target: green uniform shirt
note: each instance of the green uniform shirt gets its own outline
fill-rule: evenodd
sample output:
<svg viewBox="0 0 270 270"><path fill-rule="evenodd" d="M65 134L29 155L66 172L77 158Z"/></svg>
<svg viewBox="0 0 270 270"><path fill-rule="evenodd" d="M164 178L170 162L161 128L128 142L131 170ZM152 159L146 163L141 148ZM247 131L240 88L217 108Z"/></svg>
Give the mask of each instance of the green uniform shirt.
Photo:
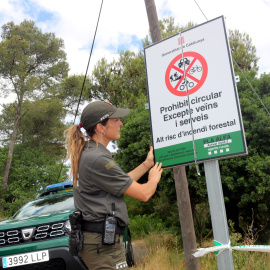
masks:
<svg viewBox="0 0 270 270"><path fill-rule="evenodd" d="M126 205L122 194L126 191L133 181L128 174L126 174L114 160L110 151L101 144L93 141L88 141L85 146L82 152L79 165L78 182L77 187L74 187L74 203L76 209L82 211L84 220L95 222L103 221L106 215L112 215L112 203L115 203L115 215L119 221L119 225L124 226L130 225Z"/></svg>

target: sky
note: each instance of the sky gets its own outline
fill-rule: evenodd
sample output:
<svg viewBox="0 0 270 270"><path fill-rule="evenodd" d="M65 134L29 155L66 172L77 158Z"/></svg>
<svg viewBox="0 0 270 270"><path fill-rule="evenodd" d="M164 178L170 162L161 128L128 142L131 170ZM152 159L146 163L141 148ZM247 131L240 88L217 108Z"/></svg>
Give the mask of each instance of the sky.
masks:
<svg viewBox="0 0 270 270"><path fill-rule="evenodd" d="M85 74L102 0L1 0L0 11L0 26L13 20L15 24L20 24L24 19L33 20L43 33L48 32L54 32L56 36L64 40L65 50L70 67L69 75L77 74L78 75ZM260 59L258 63L259 67L259 73L270 73L270 37L268 29L270 22L270 0L228 0L224 1L210 0L188 0L184 1L176 0L155 0L159 20L171 16L175 18L175 23L184 26L190 21L199 24L223 15L226 19L226 27L233 30L237 29L241 32L249 34L257 50L257 55ZM118 57L120 50L130 50L136 52L142 48L142 41L149 32L149 25L144 0L104 0L89 68L87 75L91 75L91 71L98 60L104 57L110 62ZM5 99L0 99L0 103L9 101L12 97Z"/></svg>

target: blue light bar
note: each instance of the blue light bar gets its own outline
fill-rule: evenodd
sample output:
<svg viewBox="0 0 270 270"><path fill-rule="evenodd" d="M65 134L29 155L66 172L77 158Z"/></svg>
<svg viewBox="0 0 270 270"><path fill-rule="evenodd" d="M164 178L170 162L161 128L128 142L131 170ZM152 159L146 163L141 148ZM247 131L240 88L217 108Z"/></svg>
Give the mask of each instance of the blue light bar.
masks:
<svg viewBox="0 0 270 270"><path fill-rule="evenodd" d="M65 182L53 184L48 186L45 188L45 192L49 192L63 190L67 188L72 186L73 185L73 181L68 181L70 182Z"/></svg>

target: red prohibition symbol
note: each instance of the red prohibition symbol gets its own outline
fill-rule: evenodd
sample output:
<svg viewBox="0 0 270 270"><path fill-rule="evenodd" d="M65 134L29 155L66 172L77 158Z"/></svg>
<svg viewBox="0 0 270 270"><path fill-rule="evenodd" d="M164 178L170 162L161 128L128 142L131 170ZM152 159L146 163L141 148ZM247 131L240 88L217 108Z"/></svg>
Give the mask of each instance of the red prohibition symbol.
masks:
<svg viewBox="0 0 270 270"><path fill-rule="evenodd" d="M194 52L185 52L183 57L182 54L175 57L170 63L166 71L165 78L165 82L168 89L171 93L177 96L187 96L187 88L189 96L199 90L204 83L206 79L208 72L208 68L207 63L203 56L198 53ZM185 74L184 70L186 70L186 80L185 78Z"/></svg>

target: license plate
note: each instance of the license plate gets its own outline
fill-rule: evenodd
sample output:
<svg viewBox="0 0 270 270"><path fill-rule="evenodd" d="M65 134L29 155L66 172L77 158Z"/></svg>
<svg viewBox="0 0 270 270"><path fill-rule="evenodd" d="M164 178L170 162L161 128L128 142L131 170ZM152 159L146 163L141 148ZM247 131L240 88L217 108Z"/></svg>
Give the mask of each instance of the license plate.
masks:
<svg viewBox="0 0 270 270"><path fill-rule="evenodd" d="M47 261L49 260L49 254L48 250L44 250L42 251L34 252L21 254L4 257L2 259L3 268L14 267L24 265L37 263Z"/></svg>

